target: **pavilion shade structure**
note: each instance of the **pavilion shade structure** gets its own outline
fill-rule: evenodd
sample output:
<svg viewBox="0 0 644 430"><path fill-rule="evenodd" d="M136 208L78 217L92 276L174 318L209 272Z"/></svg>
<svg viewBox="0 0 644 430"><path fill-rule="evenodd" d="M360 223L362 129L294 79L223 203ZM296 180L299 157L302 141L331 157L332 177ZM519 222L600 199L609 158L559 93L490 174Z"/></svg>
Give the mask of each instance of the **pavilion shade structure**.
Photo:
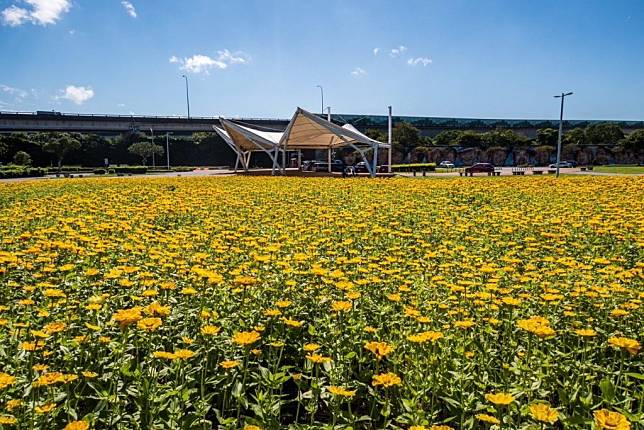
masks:
<svg viewBox="0 0 644 430"><path fill-rule="evenodd" d="M372 139L361 133L351 125L338 126L298 107L284 133L280 143L283 150L318 149L333 149L348 146L362 146L388 148L388 145Z"/></svg>

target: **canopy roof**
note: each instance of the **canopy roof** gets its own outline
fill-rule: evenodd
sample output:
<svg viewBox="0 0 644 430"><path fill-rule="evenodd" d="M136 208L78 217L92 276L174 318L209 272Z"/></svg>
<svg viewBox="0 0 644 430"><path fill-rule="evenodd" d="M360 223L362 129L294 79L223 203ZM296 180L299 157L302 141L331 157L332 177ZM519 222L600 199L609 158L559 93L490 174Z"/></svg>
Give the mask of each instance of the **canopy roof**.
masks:
<svg viewBox="0 0 644 430"><path fill-rule="evenodd" d="M302 149L329 149L347 146L377 146L388 149L389 145L382 143L368 137L349 124L342 126L336 125L298 107L296 111L282 136L280 143L283 149L287 150Z"/></svg>
<svg viewBox="0 0 644 430"><path fill-rule="evenodd" d="M279 143L283 133L260 130L228 120L219 118L222 128L214 127L216 132L229 144L233 145L239 150L243 152L254 151L269 151L274 150Z"/></svg>

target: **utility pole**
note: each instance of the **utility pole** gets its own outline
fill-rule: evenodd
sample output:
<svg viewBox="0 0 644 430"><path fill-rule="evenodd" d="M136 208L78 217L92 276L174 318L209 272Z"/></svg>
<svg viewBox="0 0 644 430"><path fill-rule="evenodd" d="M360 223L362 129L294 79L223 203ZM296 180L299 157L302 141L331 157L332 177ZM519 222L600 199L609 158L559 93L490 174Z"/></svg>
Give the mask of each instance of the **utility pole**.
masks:
<svg viewBox="0 0 644 430"><path fill-rule="evenodd" d="M187 110L188 120L190 117L190 111L189 92L189 87L187 74L186 76L185 74L181 76L185 79L186 94Z"/></svg>
<svg viewBox="0 0 644 430"><path fill-rule="evenodd" d="M323 87L320 85L316 85L316 87L320 88L321 96L321 113L323 116L324 112L324 94Z"/></svg>
<svg viewBox="0 0 644 430"><path fill-rule="evenodd" d="M562 140L563 130L563 121L564 103L565 97L569 96L573 94L573 92L563 93L562 91L561 95L555 95L554 98L561 98L560 117L558 137L557 153L556 162L556 177L558 178L560 174L560 165Z"/></svg>
<svg viewBox="0 0 644 430"><path fill-rule="evenodd" d="M392 173L392 117L392 106L388 106L388 143L389 147L388 152L388 173Z"/></svg>

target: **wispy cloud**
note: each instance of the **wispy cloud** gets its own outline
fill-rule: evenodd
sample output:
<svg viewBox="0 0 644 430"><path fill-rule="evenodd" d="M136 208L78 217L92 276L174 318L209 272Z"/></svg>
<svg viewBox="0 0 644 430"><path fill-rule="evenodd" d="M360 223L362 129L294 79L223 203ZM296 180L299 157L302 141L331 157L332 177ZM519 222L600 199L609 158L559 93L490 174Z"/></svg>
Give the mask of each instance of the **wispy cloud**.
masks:
<svg viewBox="0 0 644 430"><path fill-rule="evenodd" d="M28 96L28 92L27 91L22 89L9 86L4 84L0 84L0 91L1 91L6 94L13 97L18 101L23 99L27 97Z"/></svg>
<svg viewBox="0 0 644 430"><path fill-rule="evenodd" d="M137 12L134 6L131 2L126 0L122 0L121 3L122 5L125 9L128 14L129 15L133 18L137 18Z"/></svg>
<svg viewBox="0 0 644 430"><path fill-rule="evenodd" d="M376 47L375 49L374 47L372 51L374 56L377 55L378 55L378 54L380 50L380 48Z"/></svg>
<svg viewBox="0 0 644 430"><path fill-rule="evenodd" d="M70 101L78 105L81 105L87 101L94 97L95 93L91 87L68 85L65 89L60 91L62 94L56 97L57 100L61 99L65 99Z"/></svg>
<svg viewBox="0 0 644 430"><path fill-rule="evenodd" d="M352 72L351 70L351 75L355 77L362 77L367 75L367 71L359 67L355 67Z"/></svg>
<svg viewBox="0 0 644 430"><path fill-rule="evenodd" d="M432 64L432 59L425 57L419 57L413 58L414 57L407 59L407 64L414 66L419 65L426 66Z"/></svg>
<svg viewBox="0 0 644 430"><path fill-rule="evenodd" d="M408 50L407 49L405 46L401 45L399 47L391 49L389 55L394 58L397 57L398 57Z"/></svg>
<svg viewBox="0 0 644 430"><path fill-rule="evenodd" d="M18 26L28 22L39 25L55 24L66 13L70 10L72 5L71 0L22 0L26 7L21 7L14 4L1 11L3 25Z"/></svg>
<svg viewBox="0 0 644 430"><path fill-rule="evenodd" d="M209 74L210 70L215 69L222 70L227 69L230 65L239 64L246 64L250 62L250 56L242 51L231 52L227 49L217 51L217 56L213 58L207 55L200 54L196 54L190 57L180 58L174 55L169 58L169 62L175 64L180 64L180 69L187 72L195 74Z"/></svg>

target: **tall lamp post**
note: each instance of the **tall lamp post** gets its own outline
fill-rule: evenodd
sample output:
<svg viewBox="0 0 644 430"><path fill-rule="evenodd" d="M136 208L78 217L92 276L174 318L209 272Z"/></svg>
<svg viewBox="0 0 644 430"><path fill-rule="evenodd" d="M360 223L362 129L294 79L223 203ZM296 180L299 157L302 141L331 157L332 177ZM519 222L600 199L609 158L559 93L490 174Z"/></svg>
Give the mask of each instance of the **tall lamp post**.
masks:
<svg viewBox="0 0 644 430"><path fill-rule="evenodd" d="M185 79L186 94L187 110L188 119L189 117L190 119L190 112L189 93L189 87L187 74L186 76L185 74L181 76Z"/></svg>
<svg viewBox="0 0 644 430"><path fill-rule="evenodd" d="M560 173L560 164L561 152L563 129L563 121L564 103L565 97L569 96L573 94L573 92L563 93L562 91L561 95L555 95L554 98L561 98L560 118L558 136L557 154L556 161L556 177L559 177Z"/></svg>
<svg viewBox="0 0 644 430"><path fill-rule="evenodd" d="M324 96L323 87L320 85L315 85L320 89L321 95L321 114L324 114Z"/></svg>
<svg viewBox="0 0 644 430"><path fill-rule="evenodd" d="M153 128L150 128L151 135L152 145L154 145L154 133ZM153 150L152 152L152 159L153 169L155 166L155 154Z"/></svg>
<svg viewBox="0 0 644 430"><path fill-rule="evenodd" d="M167 169L169 172L170 168L170 161L169 142L169 132L166 132L166 155Z"/></svg>

